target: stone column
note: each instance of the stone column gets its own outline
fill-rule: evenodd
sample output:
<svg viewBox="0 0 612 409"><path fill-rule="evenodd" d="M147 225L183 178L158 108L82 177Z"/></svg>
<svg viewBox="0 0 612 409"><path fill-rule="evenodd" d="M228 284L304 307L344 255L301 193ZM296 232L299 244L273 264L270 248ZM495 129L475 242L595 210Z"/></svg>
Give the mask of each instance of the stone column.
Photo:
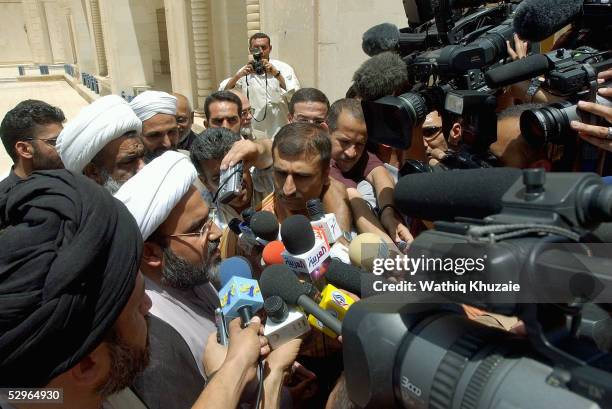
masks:
<svg viewBox="0 0 612 409"><path fill-rule="evenodd" d="M195 65L193 59L193 46L191 22L191 5L190 0L165 0L164 5L166 12L166 18L170 67L172 86L172 90L185 95L195 106L195 98L197 94L194 78Z"/></svg>
<svg viewBox="0 0 612 409"><path fill-rule="evenodd" d="M250 36L258 32L261 32L260 7L259 0L246 0L247 26L247 35L250 39Z"/></svg>
<svg viewBox="0 0 612 409"><path fill-rule="evenodd" d="M103 76L108 76L108 70L103 31L99 4L99 0L90 0L90 6L91 12L93 33L96 52L96 58L98 70L98 75Z"/></svg>
<svg viewBox="0 0 612 409"><path fill-rule="evenodd" d="M209 94L213 92L212 75L212 54L210 44L210 34L209 34L211 22L210 13L210 4L209 0L191 0L191 11L193 38L195 68L196 80L196 94L193 102L195 110L202 111L204 104L204 100Z"/></svg>

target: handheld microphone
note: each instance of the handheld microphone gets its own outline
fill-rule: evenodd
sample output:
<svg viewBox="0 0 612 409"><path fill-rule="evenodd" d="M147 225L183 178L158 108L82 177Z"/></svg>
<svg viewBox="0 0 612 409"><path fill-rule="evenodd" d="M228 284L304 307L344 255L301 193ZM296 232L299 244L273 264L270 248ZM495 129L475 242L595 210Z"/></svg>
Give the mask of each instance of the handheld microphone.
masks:
<svg viewBox="0 0 612 409"><path fill-rule="evenodd" d="M403 214L420 219L438 221L454 221L456 217L463 217L481 219L487 216L500 213L502 203L501 199L506 192L522 175L522 170L510 168L487 168L483 169L455 170L450 172L443 172L406 175L399 180L395 188L394 203Z"/></svg>
<svg viewBox="0 0 612 409"><path fill-rule="evenodd" d="M558 31L570 23L581 14L584 0L524 0L517 6L513 22L515 32L524 40L535 42L541 41L553 35Z"/></svg>
<svg viewBox="0 0 612 409"><path fill-rule="evenodd" d="M302 215L293 215L286 219L281 226L281 236L286 249L282 254L285 264L296 274L301 277L309 280L321 288L326 284L323 281L324 276L329 259L330 248L324 237L324 233L320 230L317 237L308 219Z"/></svg>
<svg viewBox="0 0 612 409"><path fill-rule="evenodd" d="M406 64L399 55L392 52L384 52L368 59L356 70L353 76L354 86L362 100L367 101L372 101L388 95L393 95L400 91L402 91L408 82L408 68Z"/></svg>
<svg viewBox="0 0 612 409"><path fill-rule="evenodd" d="M290 305L296 305L302 307L306 313L311 314L319 320L324 325L336 334L340 335L342 326L340 322L328 312L320 308L316 302L309 298L304 287L298 280L294 273L286 265L273 265L265 269L262 274L260 279L262 292L267 298L273 295L277 295Z"/></svg>
<svg viewBox="0 0 612 409"><path fill-rule="evenodd" d="M319 307L326 311L339 320L342 321L346 313L355 300L343 291L331 284L327 284L321 293L321 299L319 303ZM336 338L335 334L327 328L324 324L311 314L308 318L310 325L332 338Z"/></svg>
<svg viewBox="0 0 612 409"><path fill-rule="evenodd" d="M250 228L254 235L257 242L264 246L270 242L278 239L279 227L278 221L273 213L266 211L260 211L253 214L250 219Z"/></svg>
<svg viewBox="0 0 612 409"><path fill-rule="evenodd" d="M366 298L380 293L374 289L374 283L378 281L382 283L390 283L390 281L380 276L373 275L353 266L333 260L330 264L326 277L328 282L339 288L352 293L362 298Z"/></svg>
<svg viewBox="0 0 612 409"><path fill-rule="evenodd" d="M327 240L330 245L336 242L342 236L342 232L335 216L333 213L326 214L319 198L308 200L306 204L308 214L312 225L323 229Z"/></svg>
<svg viewBox="0 0 612 409"><path fill-rule="evenodd" d="M226 319L230 320L237 317L241 318L243 326L247 324L255 313L263 307L263 300L258 282L252 278L252 270L247 261L248 270L243 269L245 260L242 261L236 260L231 263L238 266L233 276L227 280L219 292L220 305L223 313ZM240 257L233 257L227 260L236 259L240 259Z"/></svg>
<svg viewBox="0 0 612 409"><path fill-rule="evenodd" d="M267 315L267 320L264 329L264 334L267 338L271 348L275 349L287 342L303 335L310 331L310 327L307 318L301 311L294 307L288 308L287 304L278 296L270 296L264 302L264 309Z"/></svg>
<svg viewBox="0 0 612 409"><path fill-rule="evenodd" d="M385 241L375 234L371 233L362 233L352 240L349 246L349 257L350 261L353 266L360 267L367 271L372 271L374 267L374 260L388 258L391 253L389 246Z"/></svg>
<svg viewBox="0 0 612 409"><path fill-rule="evenodd" d="M488 86L492 88L496 88L513 84L522 81L530 79L546 73L552 68L552 65L547 57L542 54L534 54L487 71L485 74L485 80Z"/></svg>
<svg viewBox="0 0 612 409"><path fill-rule="evenodd" d="M249 262L245 257L239 256L233 256L222 261L219 265L219 273L220 287L224 287L228 283L232 277L252 278L252 271L251 266Z"/></svg>
<svg viewBox="0 0 612 409"><path fill-rule="evenodd" d="M282 256L283 251L285 251L285 247L283 243L278 240L269 242L263 249L262 256L263 261L266 265L281 264L285 262Z"/></svg>

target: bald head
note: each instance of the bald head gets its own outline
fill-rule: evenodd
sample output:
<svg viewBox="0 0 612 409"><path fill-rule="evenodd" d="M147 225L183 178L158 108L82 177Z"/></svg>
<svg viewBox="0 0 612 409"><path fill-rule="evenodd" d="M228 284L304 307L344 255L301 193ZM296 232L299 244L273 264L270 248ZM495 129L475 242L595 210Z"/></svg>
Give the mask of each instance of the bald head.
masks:
<svg viewBox="0 0 612 409"><path fill-rule="evenodd" d="M177 102L176 121L179 129L180 137L180 141L187 137L187 136L191 130L192 124L193 126L194 114L191 104L187 97L179 93L171 94L177 98Z"/></svg>

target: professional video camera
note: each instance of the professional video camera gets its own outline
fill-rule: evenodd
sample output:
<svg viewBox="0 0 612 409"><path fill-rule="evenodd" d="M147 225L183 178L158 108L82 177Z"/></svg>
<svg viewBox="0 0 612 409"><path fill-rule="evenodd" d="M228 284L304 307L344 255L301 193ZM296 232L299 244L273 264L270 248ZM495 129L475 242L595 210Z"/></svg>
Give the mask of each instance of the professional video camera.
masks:
<svg viewBox="0 0 612 409"><path fill-rule="evenodd" d="M368 130L368 137L372 142L384 144L403 149L410 147L413 128L422 123L428 113L436 109L442 114L446 111L451 114L461 117L466 127L472 130L473 140L468 142L475 153L485 153L490 144L496 140L496 130L495 111L496 104L495 91L486 86L484 79L484 69L496 64L507 56L506 41L513 37L512 14L515 5L509 3L503 3L491 8L470 9L471 13L452 23L455 31L447 31L444 37L447 45L437 49L409 53L404 59L408 65L409 79L414 86L412 91L398 96L388 96L372 101L361 101ZM448 2L447 6L441 6L437 11L442 14L451 13L451 6L466 6L461 2ZM484 25L467 24L477 21Z"/></svg>
<svg viewBox="0 0 612 409"><path fill-rule="evenodd" d="M342 331L345 371L349 398L361 408L571 408L612 407L612 358L605 349L611 347L610 332L584 334L583 306L594 307L610 320L612 295L612 274L609 244L593 243L599 240L593 233L600 223L612 221L612 186L605 186L596 174L570 173L545 174L541 169L521 170L502 168L407 176L399 181L394 202L407 215L435 220L439 214L448 215L448 202L456 203L458 221L436 223L436 228L418 235L407 257L452 260L466 268L468 259L484 258L484 268L462 273L440 267L419 271L405 280L417 284L421 281L452 282L450 290L379 294L354 304L344 318ZM518 316L524 323L527 336L522 337L468 320L458 302L501 314ZM470 287L463 292L459 286L471 282L484 283L489 290L479 291ZM519 292L499 292L493 288L500 283L519 287ZM484 174L482 188L485 198L474 194L474 181ZM451 191L451 198L439 191Z"/></svg>
<svg viewBox="0 0 612 409"><path fill-rule="evenodd" d="M262 60L263 53L261 48L257 47L251 49L252 57L253 55L253 59L249 62L256 74L261 75L265 74L265 68L263 63Z"/></svg>

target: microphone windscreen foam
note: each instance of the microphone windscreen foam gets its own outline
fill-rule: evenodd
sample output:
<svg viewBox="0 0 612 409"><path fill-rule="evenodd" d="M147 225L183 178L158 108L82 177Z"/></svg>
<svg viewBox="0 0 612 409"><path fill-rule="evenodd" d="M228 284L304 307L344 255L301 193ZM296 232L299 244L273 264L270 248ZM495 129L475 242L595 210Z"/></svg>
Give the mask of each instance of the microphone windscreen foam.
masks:
<svg viewBox="0 0 612 409"><path fill-rule="evenodd" d="M513 20L513 24L515 31L521 39L533 42L539 42L551 36L571 22L581 13L584 0L523 0L516 9Z"/></svg>
<svg viewBox="0 0 612 409"><path fill-rule="evenodd" d="M426 173L407 175L401 178L397 183L394 196L394 203L401 213L415 218L433 221L454 221L456 217L466 217L480 219L500 212L502 208L502 198L506 191L521 177L522 173L521 169L507 168L488 168L484 169L455 170L444 172Z"/></svg>
<svg viewBox="0 0 612 409"><path fill-rule="evenodd" d="M262 254L262 258L265 264L269 266L271 265L284 263L284 260L281 254L285 249L285 245L280 241L276 240L268 243L264 248Z"/></svg>
<svg viewBox="0 0 612 409"><path fill-rule="evenodd" d="M363 268L367 271L372 271L375 258L383 259L388 257L390 252L388 244L385 241L375 234L371 233L362 233L353 239L349 245L349 258L352 265Z"/></svg>
<svg viewBox="0 0 612 409"><path fill-rule="evenodd" d="M248 279L252 279L252 268L248 260L241 256L235 256L226 259L221 262L219 266L219 275L221 287L224 287L231 278L236 276Z"/></svg>
<svg viewBox="0 0 612 409"><path fill-rule="evenodd" d="M361 295L361 276L364 272L356 267L346 264L336 260L332 260L328 267L326 274L326 280L337 287L348 291L357 295Z"/></svg>
<svg viewBox="0 0 612 409"><path fill-rule="evenodd" d="M284 264L276 264L268 267L263 271L259 281L260 288L263 295L266 298L276 295L282 298L287 303L291 305L297 305L299 296L306 294L303 286L299 281L294 273Z"/></svg>
<svg viewBox="0 0 612 409"><path fill-rule="evenodd" d="M365 61L357 70L353 76L354 86L358 94L363 100L370 101L375 100L388 95L393 95L398 91L403 90L408 82L408 72L407 65L398 54L389 51L377 55Z"/></svg>
<svg viewBox="0 0 612 409"><path fill-rule="evenodd" d="M394 24L388 23L383 23L372 27L363 33L362 40L362 50L369 56L373 56L385 51L392 51L397 49L399 41L399 30Z"/></svg>
<svg viewBox="0 0 612 409"><path fill-rule="evenodd" d="M258 211L251 217L250 226L251 229L256 236L264 240L268 241L272 241L277 240L278 236L279 226L278 221L274 214L268 211Z"/></svg>
<svg viewBox="0 0 612 409"><path fill-rule="evenodd" d="M315 238L313 230L309 220L304 215L294 215L287 218L281 226L281 237L287 251L292 254L301 254L313 248L315 244Z"/></svg>

